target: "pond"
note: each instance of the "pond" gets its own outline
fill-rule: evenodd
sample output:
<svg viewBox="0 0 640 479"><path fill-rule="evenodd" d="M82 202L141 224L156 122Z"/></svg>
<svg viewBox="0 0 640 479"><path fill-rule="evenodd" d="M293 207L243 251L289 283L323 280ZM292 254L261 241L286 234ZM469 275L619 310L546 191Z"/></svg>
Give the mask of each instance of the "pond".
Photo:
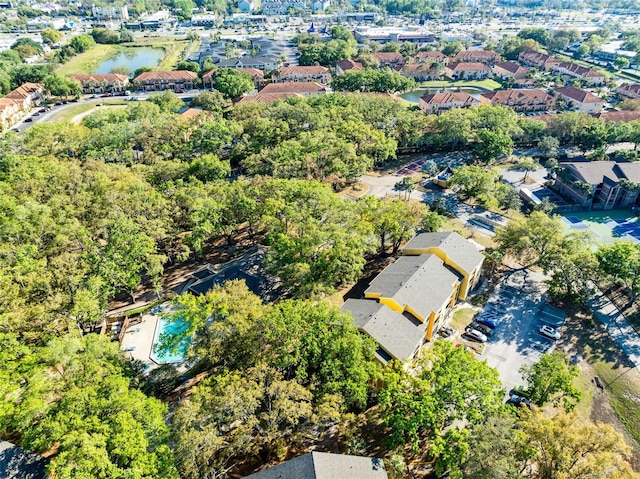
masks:
<svg viewBox="0 0 640 479"><path fill-rule="evenodd" d="M116 55L104 60L98 67L95 73L109 73L112 68L118 66L125 66L131 69L132 72L139 68L144 66L151 67L156 67L164 55L164 49L143 47L141 48L126 48L118 51Z"/></svg>
<svg viewBox="0 0 640 479"><path fill-rule="evenodd" d="M403 99L413 103L418 103L421 96L428 94L432 94L445 91L465 92L474 97L479 98L480 94L487 90L483 90L471 87L463 87L459 88L423 88L414 90L404 93L400 95Z"/></svg>

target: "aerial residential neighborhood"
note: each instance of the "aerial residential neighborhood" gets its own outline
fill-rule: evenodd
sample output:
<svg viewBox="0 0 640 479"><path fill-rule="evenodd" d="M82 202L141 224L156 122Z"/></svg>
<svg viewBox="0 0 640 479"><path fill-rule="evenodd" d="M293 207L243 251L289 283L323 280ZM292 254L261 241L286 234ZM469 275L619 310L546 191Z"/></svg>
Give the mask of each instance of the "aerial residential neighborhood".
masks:
<svg viewBox="0 0 640 479"><path fill-rule="evenodd" d="M640 31L640 5L634 2L467 1L371 2L320 0L230 0L222 2L38 2L19 0L0 4L0 479L39 478L235 479L240 478L324 479L509 478L547 479L640 477Z"/></svg>

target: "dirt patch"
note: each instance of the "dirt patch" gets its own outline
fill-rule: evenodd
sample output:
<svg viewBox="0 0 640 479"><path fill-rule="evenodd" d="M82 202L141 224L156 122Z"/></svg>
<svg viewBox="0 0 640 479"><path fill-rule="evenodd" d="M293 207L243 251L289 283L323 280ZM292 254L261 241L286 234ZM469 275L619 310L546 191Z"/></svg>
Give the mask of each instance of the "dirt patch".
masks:
<svg viewBox="0 0 640 479"><path fill-rule="evenodd" d="M556 346L569 355L573 363L579 366L584 382L581 388L586 399L591 399L587 408L578 407L580 414L594 423L610 424L625 437L626 442L632 447L631 464L636 471L640 471L640 445L632 433L637 431L633 416L624 417L620 413L625 411L626 404L620 401L626 399L638 406L637 401L640 394L640 373L619 349L599 322L595 321L589 312L582 311L573 306L564 304L553 304L568 314L564 328L571 334L566 334Z"/></svg>

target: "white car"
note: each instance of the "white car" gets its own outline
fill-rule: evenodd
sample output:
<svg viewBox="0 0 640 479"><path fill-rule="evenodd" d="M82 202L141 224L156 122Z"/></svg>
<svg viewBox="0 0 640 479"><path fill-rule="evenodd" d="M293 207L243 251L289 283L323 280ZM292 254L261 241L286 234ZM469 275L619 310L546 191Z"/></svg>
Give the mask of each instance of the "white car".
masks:
<svg viewBox="0 0 640 479"><path fill-rule="evenodd" d="M487 342L487 336L479 331L472 328L467 328L465 332L465 335L474 340L483 343Z"/></svg>
<svg viewBox="0 0 640 479"><path fill-rule="evenodd" d="M544 325L539 328L540 335L541 334L545 336L554 340L556 340L560 339L560 333L555 329L549 326L545 325Z"/></svg>

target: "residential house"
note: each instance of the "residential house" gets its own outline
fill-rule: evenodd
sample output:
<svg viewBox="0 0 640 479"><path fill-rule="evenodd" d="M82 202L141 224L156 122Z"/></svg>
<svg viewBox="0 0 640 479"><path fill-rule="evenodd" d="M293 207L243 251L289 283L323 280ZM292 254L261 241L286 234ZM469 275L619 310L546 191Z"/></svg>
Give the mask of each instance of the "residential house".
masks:
<svg viewBox="0 0 640 479"><path fill-rule="evenodd" d="M393 359L408 361L416 357L424 343L432 339L457 301L465 299L478 282L484 257L473 245L456 233L422 233L410 240L403 250L402 256L382 271L370 284L364 294L364 299L348 299L342 307L343 311L350 312L357 327L377 341L376 358L384 364Z"/></svg>
<svg viewBox="0 0 640 479"><path fill-rule="evenodd" d="M418 82L423 81L440 80L444 72L444 68L441 64L435 63L406 63L400 71L402 76L413 79Z"/></svg>
<svg viewBox="0 0 640 479"><path fill-rule="evenodd" d="M529 72L528 69L513 62L498 62L493 65L492 71L495 78L496 77L504 79L508 78L512 78L517 80L526 78Z"/></svg>
<svg viewBox="0 0 640 479"><path fill-rule="evenodd" d="M478 106L482 103L477 99L465 92L442 92L440 93L423 95L419 101L419 108L427 114L438 114L453 108L467 108L473 106Z"/></svg>
<svg viewBox="0 0 640 479"><path fill-rule="evenodd" d="M640 84L625 84L627 83L621 85L616 88L616 92L620 99L640 99Z"/></svg>
<svg viewBox="0 0 640 479"><path fill-rule="evenodd" d="M0 98L0 131L5 131L20 120L25 114L25 112L22 108L22 102L13 99L5 98Z"/></svg>
<svg viewBox="0 0 640 479"><path fill-rule="evenodd" d="M612 123L625 122L640 120L640 111L621 110L619 111L603 111L598 113L592 114L593 117L602 119L606 122Z"/></svg>
<svg viewBox="0 0 640 479"><path fill-rule="evenodd" d="M605 78L603 74L596 71L571 62L562 62L552 66L551 70L554 73L569 79L576 79L584 82L588 86L592 87L597 86L601 86L605 84Z"/></svg>
<svg viewBox="0 0 640 479"><path fill-rule="evenodd" d="M283 67L276 71L272 75L272 81L277 83L286 81L295 82L305 82L314 81L326 85L331 81L331 75L328 68L321 66L290 66L288 67Z"/></svg>
<svg viewBox="0 0 640 479"><path fill-rule="evenodd" d="M348 71L359 71L363 69L362 63L358 62L349 59L345 59L338 62L336 66L336 75L340 75Z"/></svg>
<svg viewBox="0 0 640 479"><path fill-rule="evenodd" d="M0 478L5 479L45 479L49 477L46 472L47 460L41 456L28 452L9 442L5 441L0 441Z"/></svg>
<svg viewBox="0 0 640 479"><path fill-rule="evenodd" d="M378 52L374 53L369 53L365 55L377 59L379 63L381 68L389 67L389 68L397 70L403 66L405 62L404 57L400 53L394 52Z"/></svg>
<svg viewBox="0 0 640 479"><path fill-rule="evenodd" d="M43 84L27 82L23 84L19 87L6 94L4 98L16 100L21 103L21 108L25 111L27 111L33 107L39 105L45 96L45 88Z"/></svg>
<svg viewBox="0 0 640 479"><path fill-rule="evenodd" d="M475 62L462 62L460 63L451 63L445 67L445 75L453 80L479 80L493 77L491 67L486 64Z"/></svg>
<svg viewBox="0 0 640 479"><path fill-rule="evenodd" d="M155 71L143 72L133 79L133 83L137 90L150 91L157 91L170 90L179 91L190 90L195 87L195 82L198 76L195 72L184 70L176 71Z"/></svg>
<svg viewBox="0 0 640 479"><path fill-rule="evenodd" d="M510 108L517 112L534 112L552 110L555 102L555 100L553 96L538 89L508 89L482 93L480 99L482 103L487 103L493 105L502 105Z"/></svg>
<svg viewBox="0 0 640 479"><path fill-rule="evenodd" d="M255 55L257 56L243 56L238 58L221 60L216 63L216 66L220 68L253 68L267 72L280 68L281 62L278 58L274 57Z"/></svg>
<svg viewBox="0 0 640 479"><path fill-rule="evenodd" d="M129 78L125 75L108 73L110 74L91 74L71 75L70 78L80 83L85 94L109 93L124 92L129 83Z"/></svg>
<svg viewBox="0 0 640 479"><path fill-rule="evenodd" d="M254 83L255 88L258 90L265 84L264 77L264 71L253 68L234 68L236 71L250 75ZM208 89L214 89L215 81L215 70L211 70L203 74L202 77L203 88Z"/></svg>
<svg viewBox="0 0 640 479"><path fill-rule="evenodd" d="M289 82L271 83L266 85L263 89L258 92L262 95L277 93L295 93L304 96L312 96L326 93L328 91L326 86L316 82Z"/></svg>
<svg viewBox="0 0 640 479"><path fill-rule="evenodd" d="M426 64L438 63L444 66L448 65L449 61L450 61L449 57L440 52L434 51L430 51L428 52L419 52L411 56L412 62L417 63L428 63Z"/></svg>
<svg viewBox="0 0 640 479"><path fill-rule="evenodd" d="M344 479L348 478L369 479L388 479L387 473L382 459L340 454L333 454L314 451L258 472L246 477L245 479Z"/></svg>
<svg viewBox="0 0 640 479"><path fill-rule="evenodd" d="M604 100L585 90L571 86L567 86L554 89L554 93L559 99L563 100L568 108L587 113L596 113L602 110L605 104Z"/></svg>
<svg viewBox="0 0 640 479"><path fill-rule="evenodd" d="M477 62L492 65L501 60L500 55L495 52L491 51L481 50L466 50L458 52L454 58L454 62Z"/></svg>
<svg viewBox="0 0 640 479"><path fill-rule="evenodd" d="M552 67L560 62L552 56L539 52L532 50L528 50L520 53L518 58L519 62L523 64L528 66L535 67L540 70L547 71L551 70Z"/></svg>
<svg viewBox="0 0 640 479"><path fill-rule="evenodd" d="M581 206L600 209L610 209L626 207L634 205L640 205L640 192L625 189L623 180L635 183L640 183L640 163L636 162L631 163L610 161L592 161L590 162L575 162L561 163L562 170L556 179L554 187L560 193L570 198Z"/></svg>

